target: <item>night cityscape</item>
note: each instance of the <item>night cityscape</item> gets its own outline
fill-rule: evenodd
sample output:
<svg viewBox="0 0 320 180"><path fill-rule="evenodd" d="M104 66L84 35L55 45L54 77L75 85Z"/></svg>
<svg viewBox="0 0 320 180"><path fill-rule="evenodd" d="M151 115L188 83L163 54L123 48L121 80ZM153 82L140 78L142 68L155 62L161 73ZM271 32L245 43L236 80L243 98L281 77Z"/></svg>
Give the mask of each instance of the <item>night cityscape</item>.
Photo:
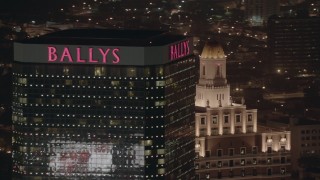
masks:
<svg viewBox="0 0 320 180"><path fill-rule="evenodd" d="M45 0L25 0L0 1L0 180L95 179L248 179L252 180L265 179L289 180L300 179L320 180L320 0L81 0Z"/></svg>

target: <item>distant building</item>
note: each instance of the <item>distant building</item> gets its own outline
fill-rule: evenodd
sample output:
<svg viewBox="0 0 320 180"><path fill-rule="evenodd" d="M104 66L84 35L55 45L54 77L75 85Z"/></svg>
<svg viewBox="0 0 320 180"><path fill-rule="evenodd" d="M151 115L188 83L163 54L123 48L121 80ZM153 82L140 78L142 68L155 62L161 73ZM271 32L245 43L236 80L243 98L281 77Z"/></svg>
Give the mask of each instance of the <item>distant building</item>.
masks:
<svg viewBox="0 0 320 180"><path fill-rule="evenodd" d="M292 75L296 75L301 77L305 77L319 75L320 71L318 67L320 67L320 17L273 17L269 19L268 24L268 47L270 51L270 61L272 64L272 73L286 73Z"/></svg>
<svg viewBox="0 0 320 180"><path fill-rule="evenodd" d="M318 167L310 162L303 162L299 163L301 158L309 157L313 158L318 157L320 160L320 121L316 120L304 119L297 119L291 121L291 125L292 139L295 141L292 144L292 171L298 173L301 179L302 178L317 176L320 177L319 171L320 169L320 161ZM313 169L304 168L307 166L315 168Z"/></svg>
<svg viewBox="0 0 320 180"><path fill-rule="evenodd" d="M36 180L55 179L187 179L194 177L194 107L196 68L196 58L193 54L192 39L181 35L174 35L160 31L134 30L79 29L70 29L14 43L13 88L13 169L14 179Z"/></svg>
<svg viewBox="0 0 320 180"><path fill-rule="evenodd" d="M252 26L260 26L265 25L268 19L271 15L275 15L279 13L280 11L280 4L279 0L245 0L245 12L247 20L249 21Z"/></svg>
<svg viewBox="0 0 320 180"><path fill-rule="evenodd" d="M257 109L247 109L243 101L241 104L235 104L230 96L230 88L226 78L226 57L220 44L216 42L207 42L203 50L200 59L200 77L196 88L196 106L195 125L196 145L195 143L197 158L195 164L197 179L223 179L227 178L242 179L290 179L291 171L290 165L291 135L290 131L286 131L269 127L258 126L257 121Z"/></svg>

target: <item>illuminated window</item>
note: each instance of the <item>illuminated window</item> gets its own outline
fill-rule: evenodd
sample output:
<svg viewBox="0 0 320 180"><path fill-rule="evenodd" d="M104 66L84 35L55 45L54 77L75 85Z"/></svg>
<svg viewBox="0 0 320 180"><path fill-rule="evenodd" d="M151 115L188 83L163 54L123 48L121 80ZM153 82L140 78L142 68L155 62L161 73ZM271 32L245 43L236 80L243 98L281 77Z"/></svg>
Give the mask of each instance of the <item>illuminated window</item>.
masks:
<svg viewBox="0 0 320 180"><path fill-rule="evenodd" d="M128 84L129 87L134 87L134 82L133 81L129 81Z"/></svg>
<svg viewBox="0 0 320 180"><path fill-rule="evenodd" d="M254 165L258 164L257 163L257 159L255 158L253 158L252 163Z"/></svg>
<svg viewBox="0 0 320 180"><path fill-rule="evenodd" d="M246 153L246 148L245 147L241 147L240 149L240 153L241 155L245 155Z"/></svg>
<svg viewBox="0 0 320 180"><path fill-rule="evenodd" d="M150 68L145 68L144 71L144 76L146 76L146 77L150 76Z"/></svg>
<svg viewBox="0 0 320 180"><path fill-rule="evenodd" d="M106 75L106 71L105 67L95 67L94 72L94 76L102 76Z"/></svg>
<svg viewBox="0 0 320 180"><path fill-rule="evenodd" d="M206 118L205 117L201 117L200 122L201 125L205 125L206 123Z"/></svg>
<svg viewBox="0 0 320 180"><path fill-rule="evenodd" d="M72 85L72 80L67 80L69 79L65 80L65 85Z"/></svg>
<svg viewBox="0 0 320 180"><path fill-rule="evenodd" d="M128 97L134 97L135 96L134 91L128 91L127 93Z"/></svg>
<svg viewBox="0 0 320 180"><path fill-rule="evenodd" d="M27 101L28 103L27 98L24 98L20 97L19 99L19 103L25 103L26 105Z"/></svg>
<svg viewBox="0 0 320 180"><path fill-rule="evenodd" d="M217 163L217 167L220 168L222 167L222 161L218 161Z"/></svg>
<svg viewBox="0 0 320 180"><path fill-rule="evenodd" d="M240 161L240 165L243 166L245 165L245 159L241 159Z"/></svg>
<svg viewBox="0 0 320 180"><path fill-rule="evenodd" d="M240 123L241 121L241 114L237 114L235 115L236 123Z"/></svg>
<svg viewBox="0 0 320 180"><path fill-rule="evenodd" d="M250 122L254 119L252 119L252 114L248 114L247 119L248 122Z"/></svg>
<svg viewBox="0 0 320 180"><path fill-rule="evenodd" d="M218 122L218 121L217 118L218 120L217 116L212 116L212 124L217 124Z"/></svg>
<svg viewBox="0 0 320 180"><path fill-rule="evenodd" d="M145 140L145 146L151 146L152 144L152 140Z"/></svg>
<svg viewBox="0 0 320 180"><path fill-rule="evenodd" d="M120 120L110 120L110 125L120 125Z"/></svg>
<svg viewBox="0 0 320 180"><path fill-rule="evenodd" d="M165 164L165 159L158 159L158 164Z"/></svg>
<svg viewBox="0 0 320 180"><path fill-rule="evenodd" d="M210 162L206 162L206 169L209 169L210 167Z"/></svg>
<svg viewBox="0 0 320 180"><path fill-rule="evenodd" d="M34 123L42 123L43 122L43 118L39 117L34 117L33 120Z"/></svg>
<svg viewBox="0 0 320 180"><path fill-rule="evenodd" d="M155 106L164 106L165 105L165 101L163 100L161 101L155 101Z"/></svg>
<svg viewBox="0 0 320 180"><path fill-rule="evenodd" d="M111 81L111 85L114 86L119 86L120 85L120 81Z"/></svg>
<svg viewBox="0 0 320 180"><path fill-rule="evenodd" d="M152 154L152 151L150 150L145 150L145 155L148 156Z"/></svg>
<svg viewBox="0 0 320 180"><path fill-rule="evenodd" d="M218 128L211 128L211 135L218 135Z"/></svg>
<svg viewBox="0 0 320 180"><path fill-rule="evenodd" d="M157 76L163 76L163 67L157 67L156 70Z"/></svg>
<svg viewBox="0 0 320 180"><path fill-rule="evenodd" d="M69 75L69 67L65 67L67 66L63 67L63 74L65 75Z"/></svg>
<svg viewBox="0 0 320 180"><path fill-rule="evenodd" d="M165 154L165 149L157 149L157 154L162 155L160 154Z"/></svg>
<svg viewBox="0 0 320 180"><path fill-rule="evenodd" d="M136 68L128 68L127 71L127 76L130 77L136 77Z"/></svg>
<svg viewBox="0 0 320 180"><path fill-rule="evenodd" d="M172 83L173 81L173 79L172 78L168 78L165 83L166 84L168 85Z"/></svg>
<svg viewBox="0 0 320 180"><path fill-rule="evenodd" d="M156 86L161 86L159 87L164 86L165 86L165 81L156 81Z"/></svg>
<svg viewBox="0 0 320 180"><path fill-rule="evenodd" d="M206 179L210 179L210 174L208 172L206 175Z"/></svg>
<svg viewBox="0 0 320 180"><path fill-rule="evenodd" d="M27 84L27 78L18 78L18 83L23 84Z"/></svg>
<svg viewBox="0 0 320 180"><path fill-rule="evenodd" d="M162 168L158 169L158 174L164 174L165 172L165 168Z"/></svg>

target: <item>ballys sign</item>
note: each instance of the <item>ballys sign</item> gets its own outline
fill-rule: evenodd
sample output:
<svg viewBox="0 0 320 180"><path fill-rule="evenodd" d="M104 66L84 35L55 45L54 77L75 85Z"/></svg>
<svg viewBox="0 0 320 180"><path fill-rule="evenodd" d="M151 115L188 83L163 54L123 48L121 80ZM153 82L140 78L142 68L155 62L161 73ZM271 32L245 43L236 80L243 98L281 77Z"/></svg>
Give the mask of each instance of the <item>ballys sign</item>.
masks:
<svg viewBox="0 0 320 180"><path fill-rule="evenodd" d="M191 50L189 46L189 42L191 41L187 40L185 41L184 41L174 44L170 46L170 52L169 50L170 56L170 61L172 61L186 56L190 54L191 52Z"/></svg>
<svg viewBox="0 0 320 180"><path fill-rule="evenodd" d="M63 48L58 50L56 47L52 46L48 46L47 48L48 54L48 62L51 63L55 62L76 63L84 63L82 64L91 63L95 64L98 63L104 64L108 63L117 64L120 62L120 58L119 53L120 49L118 48L91 48L93 47L85 48L76 47L78 48L64 47ZM85 54L85 56L82 55Z"/></svg>

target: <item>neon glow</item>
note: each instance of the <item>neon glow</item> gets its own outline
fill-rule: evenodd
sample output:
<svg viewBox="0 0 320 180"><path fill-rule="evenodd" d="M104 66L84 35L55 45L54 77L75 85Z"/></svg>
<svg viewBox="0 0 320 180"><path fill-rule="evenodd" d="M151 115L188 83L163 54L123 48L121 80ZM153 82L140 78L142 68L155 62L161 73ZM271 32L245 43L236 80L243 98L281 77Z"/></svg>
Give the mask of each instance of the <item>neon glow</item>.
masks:
<svg viewBox="0 0 320 180"><path fill-rule="evenodd" d="M63 52L58 52L56 47L50 46L48 46L48 62L57 62L78 63L100 63L105 64L109 62L109 60L111 60L112 64L118 64L120 61L120 57L118 53L119 53L120 49L118 48L111 49L111 48L104 49L100 48L88 48L84 53L82 48L78 48L72 49L68 47L64 47L62 51ZM80 55L83 53L88 54L88 58L84 58ZM108 60L108 56L111 56L111 59L109 59ZM96 59L93 58L96 57L100 57ZM76 54L74 55L71 54Z"/></svg>
<svg viewBox="0 0 320 180"><path fill-rule="evenodd" d="M187 41L180 42L176 44L170 46L170 61L172 61L186 56L190 54L189 40L185 40Z"/></svg>

